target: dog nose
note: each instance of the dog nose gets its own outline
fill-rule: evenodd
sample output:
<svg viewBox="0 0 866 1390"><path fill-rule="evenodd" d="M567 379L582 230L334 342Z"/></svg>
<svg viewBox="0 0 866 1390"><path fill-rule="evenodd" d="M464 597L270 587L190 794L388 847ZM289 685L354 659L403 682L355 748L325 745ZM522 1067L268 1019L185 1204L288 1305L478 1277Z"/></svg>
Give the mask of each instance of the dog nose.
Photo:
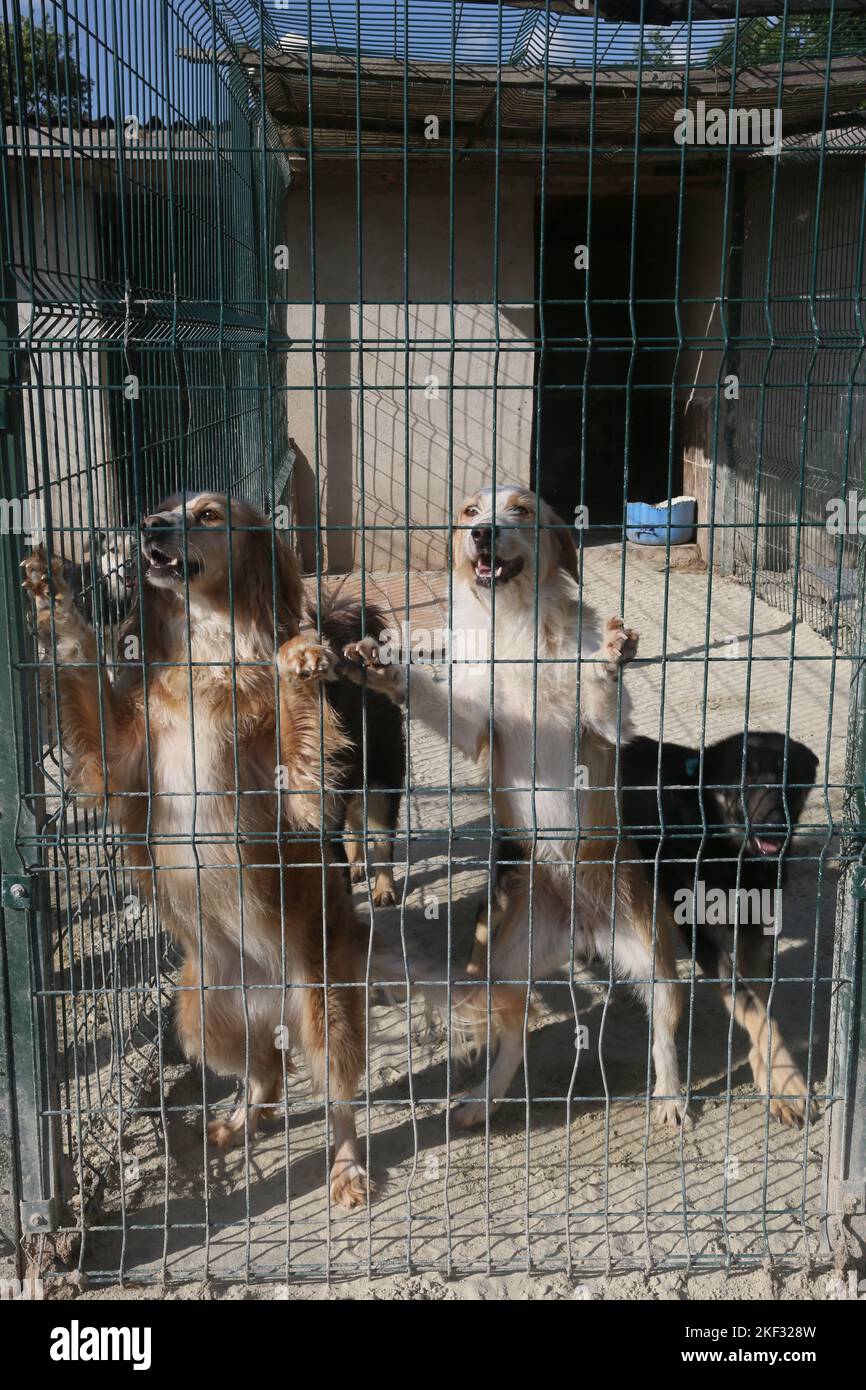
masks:
<svg viewBox="0 0 866 1390"><path fill-rule="evenodd" d="M489 526L473 527L470 533L472 540L479 549L485 550L490 550L495 529Z"/></svg>
<svg viewBox="0 0 866 1390"><path fill-rule="evenodd" d="M175 522L175 518L162 514L152 514L145 517L142 524L144 530L153 530L161 528L170 528L174 526Z"/></svg>

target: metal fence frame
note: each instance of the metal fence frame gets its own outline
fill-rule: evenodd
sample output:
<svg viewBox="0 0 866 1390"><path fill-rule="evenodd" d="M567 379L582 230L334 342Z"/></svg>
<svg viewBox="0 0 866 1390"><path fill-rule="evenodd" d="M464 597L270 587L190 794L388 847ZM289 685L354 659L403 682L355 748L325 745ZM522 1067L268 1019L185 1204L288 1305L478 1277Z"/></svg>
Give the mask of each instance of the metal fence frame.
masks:
<svg viewBox="0 0 866 1390"><path fill-rule="evenodd" d="M0 257L4 266L2 492L7 499L31 497L37 488L49 504L48 531L77 553L104 523L132 532L160 484L179 477L194 485L221 475L212 458L215 441L239 463L232 484L267 510L290 497L295 452L290 438L292 395L284 383L285 356L292 349L284 312L292 300L272 250L279 242L291 160L318 156L312 43L294 46L306 60L307 126L300 144L286 150L269 112L272 55L280 47L273 14L254 0L223 7L217 0L198 0L194 6L154 0L152 13L120 15L122 36L89 30L99 6L77 23L111 61L118 117L122 110L121 83L149 87L151 99L158 83L153 73L128 63L128 51L143 64L149 35L159 35L165 63L185 26L190 66L198 64L211 93L192 80L173 92L177 128L153 129L153 148L167 150L163 174L148 172L138 143L127 148L119 119L113 131L99 131L70 115L48 128L11 126L6 137ZM168 991L168 951L157 922L138 923L129 945L132 993L147 1006L122 1014L124 868L102 825L75 812L74 828L46 806L60 770L48 766L31 641L19 596L20 538L5 541L0 562L0 721L8 731L7 755L0 759L0 859L3 865L0 1059L7 1065L8 1122L0 1127L13 1192L9 1211L4 1213L14 1248L23 1237L60 1232L88 1235L88 1201L97 1204L107 1170L117 1166L128 1116L136 1111L155 1059L160 1079L158 1102L143 1109L160 1112ZM829 581L834 668L851 669L849 736L828 1089L832 1121L828 1126L823 1205L826 1259L845 1251L845 1228L861 1226L866 1212L866 979L864 835L866 835L866 553L861 539L835 547L835 585ZM742 318L768 311L770 274L756 304L743 287L743 179L729 154L723 157L723 249L717 301L721 321L709 435L714 465L711 471L707 539L711 569L715 563L751 586L754 607L759 541L794 523L794 562L776 587L776 602L792 612L791 665L797 621L818 622L800 591L801 536L821 527L819 496L806 519L808 401L790 427L799 456L792 460L781 506L788 518L771 519L747 505L751 489L766 506L763 403L745 428L758 430L755 458L743 453L743 413L724 394L724 378L738 373L763 402L767 374L759 352L748 362L762 331ZM73 937L59 932L65 943L60 964L53 958L63 905L72 903L71 882L85 883L83 898L106 903L105 948L112 960L100 984L92 977L86 1032L103 1006L115 1010L108 1025L114 1045L134 1060L109 1077L95 1104L75 1093L85 1078L64 1072L68 1020L58 1019L54 996L75 997ZM540 325L527 350L568 350L546 337L543 314L544 197L556 150L547 123L552 106L551 34L561 5L533 6L510 34L513 17L500 8L488 23L498 55L488 62L486 95L495 116L490 154L497 181L492 269L496 307L500 300L500 182L504 69L536 66L541 107L540 144L527 139L525 153L540 160ZM95 266L78 245L75 257L52 264L32 221L46 207L65 229L69 247L81 239L84 162L98 171L94 204L118 239L114 265ZM334 61L346 58L355 101L345 140L356 156L356 301L363 304L363 162L361 107L362 30L359 10L354 53L334 20ZM458 62L474 60L470 38L459 61L457 9L435 0L436 11L450 10L449 136L443 152L452 209L448 249L451 385L456 354L453 208L459 151L455 140ZM863 268L863 217L856 260L861 280L850 287L855 329L848 328L848 415L840 468L828 471L828 485L862 484L862 463L851 446L853 413L865 340L860 307ZM64 428L85 444L86 505L64 503L65 479L49 473L53 436ZM410 70L398 24L409 33L409 5L396 2L393 50L398 74L389 74L401 96L404 218L408 218ZM358 525L361 548L379 523L368 518L365 493L363 327L335 345L357 351L362 361L358 394L360 503ZM404 233L403 295L393 306L405 316L404 491L410 491L408 242ZM64 392L85 403L89 394L109 402L102 428L111 463L97 457L100 443L84 416L67 414ZM14 39L2 85L24 83L21 15L5 0L3 19ZM580 409L581 489L586 472L591 351L587 350ZM207 224L190 183L178 189L171 180L200 169L208 180L212 222ZM321 587L325 536L341 529L316 517L307 530ZM74 1148L80 1170L77 1216L63 1208L69 1188L62 1169ZM452 801L464 791L449 757L449 825L442 835L450 855L456 853ZM843 568L857 567L856 600L840 633ZM213 121L199 130L180 120L184 100L204 101ZM448 392L448 501L454 500L454 390ZM316 303L316 188L308 179L313 301ZM866 57L857 26L840 19L841 51ZM671 439L667 451L668 490L674 490L676 383L670 385ZM626 399L624 497L634 448L631 392ZM676 336L669 345L679 357L688 339L680 320L680 264L676 260ZM586 155L591 182L597 175L594 84ZM816 245L804 298L813 315L820 295ZM636 129L632 154L633 219L636 218L638 168L646 153ZM330 1276L330 1224L325 1259L312 1259L305 1277ZM372 1258L372 1239L349 1273L367 1273L383 1267ZM634 316L636 238L632 238L628 294L621 297ZM424 834L408 819L399 839L408 863L410 845ZM811 362L833 336L820 325L812 331ZM817 218L827 160L825 139L818 152ZM78 846L90 844L105 853L95 872ZM493 852L471 844L467 855L489 868ZM534 437L534 475L542 477L542 433ZM685 196L685 152L678 170L680 227ZM312 467L317 498L323 473L317 440ZM394 1268L412 1267L411 1234ZM663 649L666 648L670 571L665 575ZM822 875L834 826L828 803ZM408 556L412 530L408 509L400 526ZM20 305L29 302L37 310L22 332ZM730 66L736 72L738 31L730 31ZM67 5L53 7L59 28L71 20ZM545 389L542 367L531 391L536 403ZM495 396L501 342L492 342ZM770 212L766 265L770 265L775 211ZM513 43L511 60L502 58L505 25ZM86 1166L81 1153L87 1136L97 1146ZM126 1197L121 1176L121 1224L126 1239ZM636 55L638 109L644 48ZM828 68L822 122L827 125L830 93ZM141 387L141 398L123 392L132 377ZM631 359L641 338L632 316ZM575 302L590 318L589 290ZM597 30L589 54L594 75L597 62ZM197 243L196 223L215 239ZM314 314L309 343L315 353L318 336ZM487 1269L501 1268L487 1247ZM746 565L734 544L744 537ZM451 525L444 514L438 529L445 536ZM316 417L320 384L311 387ZM691 43L690 7L683 30ZM213 392L214 412L207 414L208 393ZM784 85L784 62L779 71L779 93Z"/></svg>

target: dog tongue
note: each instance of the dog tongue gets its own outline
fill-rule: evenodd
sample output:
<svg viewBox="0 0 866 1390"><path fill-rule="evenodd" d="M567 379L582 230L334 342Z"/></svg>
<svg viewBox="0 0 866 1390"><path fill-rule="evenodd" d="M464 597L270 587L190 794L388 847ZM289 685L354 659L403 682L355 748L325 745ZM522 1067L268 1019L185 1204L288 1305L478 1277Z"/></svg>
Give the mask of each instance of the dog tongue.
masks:
<svg viewBox="0 0 866 1390"><path fill-rule="evenodd" d="M483 576L489 576L492 572L490 560L479 558L476 568L477 573Z"/></svg>
<svg viewBox="0 0 866 1390"><path fill-rule="evenodd" d="M774 838L759 836L753 836L755 845L760 853L768 856L778 854L780 847L780 841Z"/></svg>

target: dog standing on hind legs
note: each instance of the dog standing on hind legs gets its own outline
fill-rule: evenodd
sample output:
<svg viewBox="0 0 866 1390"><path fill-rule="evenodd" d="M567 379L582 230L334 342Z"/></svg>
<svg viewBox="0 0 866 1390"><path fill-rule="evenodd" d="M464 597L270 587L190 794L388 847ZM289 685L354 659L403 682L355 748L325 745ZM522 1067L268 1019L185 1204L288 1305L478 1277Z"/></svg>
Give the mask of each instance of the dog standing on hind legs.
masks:
<svg viewBox="0 0 866 1390"><path fill-rule="evenodd" d="M453 663L450 686L426 667L390 665L372 639L346 646L345 659L365 670L370 685L402 703L409 697L412 714L475 761L492 764L495 822L508 839L532 847L536 863L516 867L489 954L492 1026L497 1048L489 1077L491 1106L504 1096L522 1059L526 1001L532 983L569 963L573 942L575 958L611 960L617 975L633 982L653 1020L656 1116L661 1123L676 1125L683 1115L675 1036L682 1005L682 988L677 979L671 915L664 901L654 904L635 846L618 835L617 795L614 789L617 744L630 738L627 697L619 682L620 670L636 655L638 636L615 616L597 633L591 610L582 602L572 530L531 492L519 487L484 488L462 505L455 528L452 633L483 633L491 659ZM452 993L451 1015L458 1033L477 1049L487 1043L489 986L470 970ZM482 1122L487 1112L487 1087L479 1086L459 1107L454 1120L463 1128ZM424 987L431 1001L444 1012L446 990ZM528 931L531 891L533 932Z"/></svg>
<svg viewBox="0 0 866 1390"><path fill-rule="evenodd" d="M364 1067L363 969L359 931L342 871L326 849L323 864L317 862L325 788L333 786L346 738L320 687L335 666L332 652L298 633L304 597L294 556L262 514L248 503L215 492L170 497L141 524L143 584L122 632L138 637L144 659L120 667L112 684L99 664L96 640L63 579L62 563L39 548L24 560L24 587L34 602L37 639L43 653L57 652L58 724L78 804L105 810L123 835L127 862L139 871L140 891L147 897L154 877L158 911L185 958L175 1004L178 1030L187 1058L244 1081L248 1093L229 1118L211 1121L207 1136L222 1149L255 1134L263 1109L282 1101L283 1054L276 1046L276 1029L286 1027L291 1044L303 1054L314 1085L330 1091L334 1145L329 1191L335 1204L351 1209L366 1200L367 1183L351 1105Z"/></svg>

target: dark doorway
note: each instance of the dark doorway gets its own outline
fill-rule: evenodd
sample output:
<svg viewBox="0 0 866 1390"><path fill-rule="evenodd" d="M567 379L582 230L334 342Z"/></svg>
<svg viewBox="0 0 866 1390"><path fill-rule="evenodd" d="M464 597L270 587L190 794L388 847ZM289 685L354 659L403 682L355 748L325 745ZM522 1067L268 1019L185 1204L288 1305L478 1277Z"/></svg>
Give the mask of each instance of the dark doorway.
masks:
<svg viewBox="0 0 866 1390"><path fill-rule="evenodd" d="M562 516L570 518L579 502L589 507L589 541L604 540L621 533L626 460L629 468L628 500L655 502L668 496L668 471L672 429L671 384L676 362L675 277L676 197L643 195L638 201L633 308L629 306L633 203L631 196L594 196L591 229L587 239L587 197L547 197L542 234L540 201L537 208L537 229L543 248L543 277L536 271L537 337L546 341L537 358L532 481L538 473L541 493ZM588 270L575 269L575 247L589 241ZM682 490L681 463L674 452L673 495Z"/></svg>

